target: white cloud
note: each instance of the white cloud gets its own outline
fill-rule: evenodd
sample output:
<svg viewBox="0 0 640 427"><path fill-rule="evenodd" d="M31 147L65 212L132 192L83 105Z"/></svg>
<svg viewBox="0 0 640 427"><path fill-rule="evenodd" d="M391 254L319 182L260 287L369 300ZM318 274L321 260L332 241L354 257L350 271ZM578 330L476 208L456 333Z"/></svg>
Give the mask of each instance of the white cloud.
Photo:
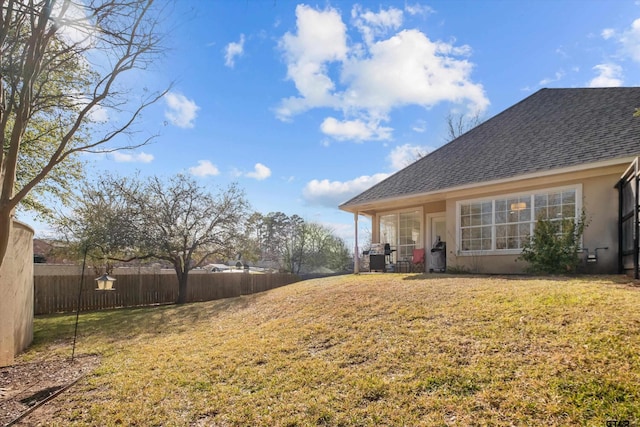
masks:
<svg viewBox="0 0 640 427"><path fill-rule="evenodd" d="M254 167L254 171L246 174L247 177L256 179L257 180L263 180L271 176L271 170L266 166L260 163L257 163Z"/></svg>
<svg viewBox="0 0 640 427"><path fill-rule="evenodd" d="M471 112L482 112L490 105L482 85L471 81L473 65L467 58L471 51L469 46L430 40L425 34L417 30L402 30L387 38L386 33L398 30L402 23L402 11L392 8L375 13L356 7L352 9L353 24L362 32L367 44L347 44L347 28L337 10L330 8L318 10L300 4L296 9L297 21L297 33L285 33L280 43L287 65L287 77L296 85L297 95L282 100L276 111L278 118L285 121L296 115L313 108L331 108L341 111L345 117L325 119L322 127L333 126L337 138L344 138L358 126L356 141L361 141L369 129L371 139L381 139L381 134L372 125L388 119L391 110L408 105L416 105L428 108L445 101L466 105ZM391 128L380 128L385 130L384 138L390 137ZM340 123L344 132L337 128Z"/></svg>
<svg viewBox="0 0 640 427"><path fill-rule="evenodd" d="M354 24L362 34L366 44L371 45L377 37L385 35L392 30L396 30L402 25L403 19L403 12L392 7L386 10L382 10L377 13L372 12L369 10L363 10L360 5L355 5L351 12Z"/></svg>
<svg viewBox="0 0 640 427"><path fill-rule="evenodd" d="M172 124L181 128L193 128L195 119L197 115L197 111L200 109L193 100L188 99L183 95L178 93L170 92L164 96L164 98L168 108L165 112L165 118Z"/></svg>
<svg viewBox="0 0 640 427"><path fill-rule="evenodd" d="M313 180L308 182L303 190L303 197L309 204L330 207L334 208L353 197L388 177L388 174L380 173L371 176L362 176L350 181L343 182L339 181L330 181L326 179L320 180Z"/></svg>
<svg viewBox="0 0 640 427"><path fill-rule="evenodd" d="M601 33L602 38L606 40L610 39L611 38L615 35L615 30L613 29L607 28L609 29L603 29Z"/></svg>
<svg viewBox="0 0 640 427"><path fill-rule="evenodd" d="M109 120L109 115L108 110L99 105L95 105L90 111L88 116L92 122L99 123L107 123Z"/></svg>
<svg viewBox="0 0 640 427"><path fill-rule="evenodd" d="M133 162L142 163L149 163L153 161L154 155L142 152L136 153L127 153L119 151L114 151L111 155L116 162L125 163L135 163Z"/></svg>
<svg viewBox="0 0 640 427"><path fill-rule="evenodd" d="M636 62L640 62L640 18L635 20L634 20L630 28L622 33L619 38L618 41L622 44L624 53Z"/></svg>
<svg viewBox="0 0 640 427"><path fill-rule="evenodd" d="M412 128L413 131L418 133L422 133L426 132L427 126L427 122L424 120L417 120L413 127Z"/></svg>
<svg viewBox="0 0 640 427"><path fill-rule="evenodd" d="M84 48L90 47L95 41L95 28L91 23L87 15L90 10L83 6L83 2L53 2L52 18L59 30L59 34L64 41L72 44L76 44Z"/></svg>
<svg viewBox="0 0 640 427"><path fill-rule="evenodd" d="M566 73L562 70L559 71L554 74L554 77L550 78L546 78L540 81L539 84L541 86L545 86L551 83L552 83L556 82L560 80L564 77Z"/></svg>
<svg viewBox="0 0 640 427"><path fill-rule="evenodd" d="M405 167L428 154L432 150L431 146L404 144L396 147L391 151L387 158L393 170L396 171Z"/></svg>
<svg viewBox="0 0 640 427"><path fill-rule="evenodd" d="M388 127L381 127L378 122L371 121L366 123L360 120L350 120L340 121L332 117L328 117L323 122L320 127L323 133L338 140L353 140L357 141L374 140L387 140L391 138L391 133L393 129Z"/></svg>
<svg viewBox="0 0 640 427"><path fill-rule="evenodd" d="M465 50L443 42L433 42L418 30L404 30L389 39L375 43L369 50L370 56L366 59L350 61L344 65L342 79L349 83L349 89L344 101L349 107L385 113L394 108L409 105L419 105L425 107L430 107L442 102L468 103L471 111L483 111L489 104L482 85L473 83L469 80L473 65L465 59L457 59L454 55Z"/></svg>
<svg viewBox="0 0 640 427"><path fill-rule="evenodd" d="M417 4L411 5L405 5L405 11L411 15L426 15L424 16L431 14L435 12L431 7L425 5L421 5L416 3Z"/></svg>
<svg viewBox="0 0 640 427"><path fill-rule="evenodd" d="M230 67L228 68L233 68L235 64L235 58L243 55L244 51L244 46L245 38L244 34L240 34L240 40L236 43L237 42L232 42L227 45L225 49L225 66Z"/></svg>
<svg viewBox="0 0 640 427"><path fill-rule="evenodd" d="M600 64L593 67L593 68L598 74L598 76L591 80L588 84L589 87L617 87L622 86L623 82L622 77L622 67L616 64L610 64Z"/></svg>
<svg viewBox="0 0 640 427"><path fill-rule="evenodd" d="M189 168L189 171L192 175L202 177L219 175L220 173L219 169L208 160L198 160L198 166L196 166Z"/></svg>
<svg viewBox="0 0 640 427"><path fill-rule="evenodd" d="M387 178L391 174L385 173L378 173L371 176L361 176L352 180L346 181L331 181L327 179L320 180L316 179L309 181L303 189L303 197L306 202L312 205L316 205L334 208L366 190ZM407 166L433 150L435 148L424 145L418 145L404 144L393 149L386 158L390 167L394 172Z"/></svg>
<svg viewBox="0 0 640 427"><path fill-rule="evenodd" d="M294 115L315 107L330 106L338 106L330 92L334 89L334 84L328 74L327 64L334 61L342 61L346 59L347 52L346 37L346 28L338 12L334 9L329 8L323 11L319 11L305 5L298 5L296 9L297 25L298 29L297 34L286 33L280 41L280 47L285 53L285 59L287 63L287 78L293 81L301 97L293 97L282 100L282 104L277 110L278 117L284 121Z"/></svg>

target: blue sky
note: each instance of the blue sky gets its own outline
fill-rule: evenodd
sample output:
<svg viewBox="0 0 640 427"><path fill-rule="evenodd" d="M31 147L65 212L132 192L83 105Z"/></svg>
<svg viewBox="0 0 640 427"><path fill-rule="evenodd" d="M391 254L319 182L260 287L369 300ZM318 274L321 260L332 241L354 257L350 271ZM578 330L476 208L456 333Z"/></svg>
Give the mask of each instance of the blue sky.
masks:
<svg viewBox="0 0 640 427"><path fill-rule="evenodd" d="M486 120L543 87L633 86L640 84L640 4L633 1L395 1L363 2L330 1L304 3L282 0L178 0L165 24L170 30L167 54L145 74L145 85L160 88L173 80L172 92L146 112L138 128L160 133L154 143L136 150L90 158L93 172L109 169L121 174L170 175L187 172L213 191L235 181L244 189L254 209L263 213L279 211L328 225L352 245L353 241L353 215L338 210L338 205L406 165L419 152L428 152L445 143L447 114L478 114Z"/></svg>

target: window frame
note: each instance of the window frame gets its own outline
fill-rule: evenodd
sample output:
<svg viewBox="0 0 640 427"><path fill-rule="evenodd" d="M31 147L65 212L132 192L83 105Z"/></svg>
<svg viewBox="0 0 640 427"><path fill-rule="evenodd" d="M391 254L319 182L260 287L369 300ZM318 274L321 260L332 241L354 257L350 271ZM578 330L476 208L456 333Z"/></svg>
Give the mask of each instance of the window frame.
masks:
<svg viewBox="0 0 640 427"><path fill-rule="evenodd" d="M514 225L519 226L528 222L526 221L506 222L496 223L496 202L511 199L519 199L528 197L531 202L529 207L530 213L529 227L531 234L537 220L535 214L536 208L535 203L536 195L557 193L571 190L575 191L575 214L574 218L578 219L582 210L582 184L576 184L558 187L547 187L534 190L512 193L502 193L487 197L468 199L464 199L456 201L456 243L458 256L499 255L518 255L522 253L522 248L504 249L498 249L496 246L498 238L496 231L496 226L505 226ZM470 204L483 204L486 203L491 203L491 223L484 227L490 227L491 233L491 249L484 250L480 249L462 250L462 206ZM481 224L475 227L481 227L484 225Z"/></svg>

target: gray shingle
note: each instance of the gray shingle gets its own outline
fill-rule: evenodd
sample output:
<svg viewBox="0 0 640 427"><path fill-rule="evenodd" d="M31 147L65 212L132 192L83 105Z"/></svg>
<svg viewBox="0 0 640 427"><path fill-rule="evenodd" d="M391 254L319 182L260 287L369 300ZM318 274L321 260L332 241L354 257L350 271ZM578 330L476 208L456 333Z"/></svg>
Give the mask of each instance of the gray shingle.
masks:
<svg viewBox="0 0 640 427"><path fill-rule="evenodd" d="M640 107L640 87L617 88L543 89L523 100L341 205L343 207L395 197L437 191L459 186L515 177L520 175L612 159L640 155L640 118L632 117L636 107Z"/></svg>

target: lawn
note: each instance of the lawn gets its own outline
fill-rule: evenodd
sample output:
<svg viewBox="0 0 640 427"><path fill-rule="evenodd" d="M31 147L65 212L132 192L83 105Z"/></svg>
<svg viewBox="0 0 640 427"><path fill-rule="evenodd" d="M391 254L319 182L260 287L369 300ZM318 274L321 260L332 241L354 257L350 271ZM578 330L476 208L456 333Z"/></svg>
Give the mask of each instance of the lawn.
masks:
<svg viewBox="0 0 640 427"><path fill-rule="evenodd" d="M179 306L116 310L81 314L76 354L100 354L100 367L48 404L48 425L227 426L358 426L533 425L537 426L572 425L606 426L607 420L640 423L640 289L624 277L564 278L480 277L438 275L367 274L309 280L253 296ZM37 317L34 344L20 362L70 356L75 315Z"/></svg>

